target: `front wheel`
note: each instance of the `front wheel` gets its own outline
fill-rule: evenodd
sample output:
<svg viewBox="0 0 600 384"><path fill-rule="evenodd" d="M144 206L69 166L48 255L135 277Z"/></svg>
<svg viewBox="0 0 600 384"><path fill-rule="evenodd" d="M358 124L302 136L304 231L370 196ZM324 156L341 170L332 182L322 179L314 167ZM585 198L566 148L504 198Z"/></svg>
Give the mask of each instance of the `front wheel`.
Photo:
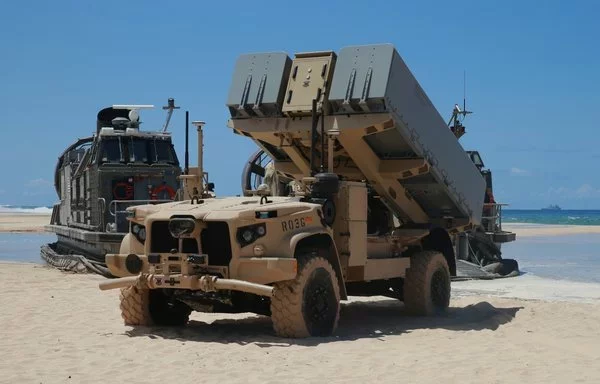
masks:
<svg viewBox="0 0 600 384"><path fill-rule="evenodd" d="M412 314L419 315L432 315L444 313L449 306L451 292L449 267L445 258L441 253L434 251L422 251L411 256L410 266L406 273L406 277L404 281L404 301L407 311Z"/></svg>
<svg viewBox="0 0 600 384"><path fill-rule="evenodd" d="M339 317L340 305L340 297L338 279L330 263L324 257L314 257L309 259L299 258L299 271L297 276L294 280L277 283L274 287L274 291L271 301L271 316L275 333L281 337L299 338L313 336L329 336L336 330Z"/></svg>
<svg viewBox="0 0 600 384"><path fill-rule="evenodd" d="M152 290L131 286L126 288L121 289L120 300L120 304L121 314L124 321L125 325L135 325L148 326L152 325L167 326L179 326L187 324L191 310L186 304L175 300L170 300L161 290Z"/></svg>

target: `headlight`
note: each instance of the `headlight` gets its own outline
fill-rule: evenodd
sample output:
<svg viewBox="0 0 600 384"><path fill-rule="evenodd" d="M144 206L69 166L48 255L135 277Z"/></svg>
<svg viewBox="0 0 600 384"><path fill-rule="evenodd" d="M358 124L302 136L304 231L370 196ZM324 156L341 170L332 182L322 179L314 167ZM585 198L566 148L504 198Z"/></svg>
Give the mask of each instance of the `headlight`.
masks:
<svg viewBox="0 0 600 384"><path fill-rule="evenodd" d="M251 229L247 229L243 231L242 236L244 242L248 243L252 242L252 241L254 237L254 233Z"/></svg>
<svg viewBox="0 0 600 384"><path fill-rule="evenodd" d="M146 239L146 231L145 227L141 227L139 231L138 236L142 243L144 243Z"/></svg>
<svg viewBox="0 0 600 384"><path fill-rule="evenodd" d="M237 240L241 247L247 246L255 241L260 238L266 235L266 225L263 223L257 224L238 228L237 233Z"/></svg>
<svg viewBox="0 0 600 384"><path fill-rule="evenodd" d="M146 231L145 226L136 223L132 223L131 231L134 236L137 240L143 244L145 243L146 237Z"/></svg>

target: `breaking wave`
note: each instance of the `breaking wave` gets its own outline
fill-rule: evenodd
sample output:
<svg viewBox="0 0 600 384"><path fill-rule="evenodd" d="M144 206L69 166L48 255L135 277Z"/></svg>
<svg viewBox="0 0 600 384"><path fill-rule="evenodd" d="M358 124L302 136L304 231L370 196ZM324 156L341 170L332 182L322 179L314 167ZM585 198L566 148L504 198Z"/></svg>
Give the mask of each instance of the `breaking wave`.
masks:
<svg viewBox="0 0 600 384"><path fill-rule="evenodd" d="M52 214L52 208L44 206L24 206L2 205L0 203L0 213L29 214Z"/></svg>
<svg viewBox="0 0 600 384"><path fill-rule="evenodd" d="M552 211L530 210L514 210L506 209L502 211L502 219L504 223L517 223L567 225L600 225L600 210L570 210Z"/></svg>

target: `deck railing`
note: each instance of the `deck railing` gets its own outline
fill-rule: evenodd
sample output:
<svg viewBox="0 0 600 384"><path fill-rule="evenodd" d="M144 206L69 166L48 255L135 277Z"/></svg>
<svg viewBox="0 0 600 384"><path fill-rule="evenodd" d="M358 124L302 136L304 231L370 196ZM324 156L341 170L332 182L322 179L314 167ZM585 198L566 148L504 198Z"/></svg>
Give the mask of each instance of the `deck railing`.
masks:
<svg viewBox="0 0 600 384"><path fill-rule="evenodd" d="M482 224L486 232L497 232L502 231L502 206L508 206L508 204L496 203L484 203L483 213L482 220Z"/></svg>
<svg viewBox="0 0 600 384"><path fill-rule="evenodd" d="M145 204L157 204L169 202L173 202L173 200L167 200L112 200L109 206L109 211L110 215L114 218L113 225L114 223L114 231L118 231L118 226L119 218L127 214L126 208L133 206Z"/></svg>

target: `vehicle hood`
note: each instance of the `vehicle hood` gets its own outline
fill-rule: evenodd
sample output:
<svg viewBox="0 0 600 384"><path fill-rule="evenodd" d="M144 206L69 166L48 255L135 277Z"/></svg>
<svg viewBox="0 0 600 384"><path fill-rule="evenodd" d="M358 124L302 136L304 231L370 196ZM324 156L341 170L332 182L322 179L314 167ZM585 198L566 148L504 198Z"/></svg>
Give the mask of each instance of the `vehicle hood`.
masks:
<svg viewBox="0 0 600 384"><path fill-rule="evenodd" d="M153 220L169 220L172 216L181 215L192 216L197 219L208 221L222 221L234 219L242 219L254 220L257 212L277 210L277 217L286 216L295 213L311 210L318 206L317 204L300 201L300 197L291 197L269 196L266 202L261 203L261 199L258 195L249 197L235 197L213 198L201 200L200 204L196 203L192 204L190 200L152 205L141 205L134 208L136 220L151 218Z"/></svg>

